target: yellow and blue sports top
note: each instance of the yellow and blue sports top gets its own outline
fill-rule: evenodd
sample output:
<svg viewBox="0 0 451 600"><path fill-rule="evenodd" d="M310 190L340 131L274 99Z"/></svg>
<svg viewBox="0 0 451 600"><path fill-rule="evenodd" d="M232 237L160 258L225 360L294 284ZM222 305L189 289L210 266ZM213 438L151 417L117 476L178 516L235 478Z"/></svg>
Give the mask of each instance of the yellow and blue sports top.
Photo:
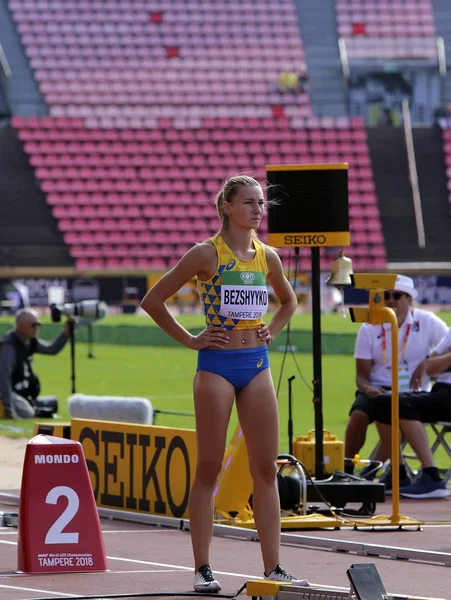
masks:
<svg viewBox="0 0 451 600"><path fill-rule="evenodd" d="M268 270L265 247L258 239L252 239L256 252L254 258L250 261L245 261L237 258L221 237L217 236L209 239L215 247L218 259L217 268L212 278L204 281L198 280L199 292L204 305L207 326L222 326L229 330L257 329L261 326L263 315L268 311L268 295L266 281Z"/></svg>

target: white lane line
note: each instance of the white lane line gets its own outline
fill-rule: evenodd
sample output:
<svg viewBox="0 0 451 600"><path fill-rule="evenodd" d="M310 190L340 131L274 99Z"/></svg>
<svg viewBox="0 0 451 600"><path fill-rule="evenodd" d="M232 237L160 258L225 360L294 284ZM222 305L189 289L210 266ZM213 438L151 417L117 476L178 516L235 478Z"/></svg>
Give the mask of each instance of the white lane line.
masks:
<svg viewBox="0 0 451 600"><path fill-rule="evenodd" d="M165 567L172 571L187 571L192 572L193 568L179 565L169 564L142 560L111 556L106 556L107 560L113 560L137 564L148 565L158 567ZM252 575L250 574L234 573L226 571L220 571L215 569L215 574L257 580L264 579L260 576ZM0 543L14 545L18 544L15 542L0 540ZM334 586L326 586L332 590L340 590L344 588L338 588ZM125 571L122 573L126 573L147 572L145 571L131 571L129 572ZM116 571L108 571L106 574L110 575L116 573ZM103 575L106 573L104 572L90 573L92 574ZM150 572L165 572L165 570L160 569ZM311 585L320 586L322 585L311 583ZM12 574L9 576L14 576L17 574Z"/></svg>
<svg viewBox="0 0 451 600"><path fill-rule="evenodd" d="M180 569L159 569L137 570L113 571L109 570L107 573L110 575L123 574L148 573L184 573ZM106 572L93 572L92 575L104 575Z"/></svg>
<svg viewBox="0 0 451 600"><path fill-rule="evenodd" d="M45 594L61 597L62 596L76 598L79 594L72 594L52 591L40 589L30 588L15 586L4 585L0 584L0 588L6 588L4 589L23 591L36 593Z"/></svg>
<svg viewBox="0 0 451 600"><path fill-rule="evenodd" d="M185 571L193 571L192 567L186 567L172 564L168 564L162 563L143 560L126 558L120 557L110 556L105 557L109 560L113 560L127 562L135 564L139 564L148 565L159 567L166 567L172 569L177 569Z"/></svg>
<svg viewBox="0 0 451 600"><path fill-rule="evenodd" d="M125 562L129 562L135 564L145 564L155 566L167 567L173 569L179 569L185 571L193 571L193 567L186 567L178 565L159 563L150 561L146 561L135 559L131 559L119 557L113 557L107 556L107 560L116 560ZM227 572L219 571L215 568L215 574L227 575L229 576L242 577L256 579L262 579L262 577L257 577L254 575Z"/></svg>
<svg viewBox="0 0 451 600"><path fill-rule="evenodd" d="M107 530L107 529L102 531L103 534L110 533L124 534L129 533L145 533L149 534L162 533L180 533L180 530L169 530L165 531L161 529L159 530L151 531L147 531L142 529L136 530Z"/></svg>

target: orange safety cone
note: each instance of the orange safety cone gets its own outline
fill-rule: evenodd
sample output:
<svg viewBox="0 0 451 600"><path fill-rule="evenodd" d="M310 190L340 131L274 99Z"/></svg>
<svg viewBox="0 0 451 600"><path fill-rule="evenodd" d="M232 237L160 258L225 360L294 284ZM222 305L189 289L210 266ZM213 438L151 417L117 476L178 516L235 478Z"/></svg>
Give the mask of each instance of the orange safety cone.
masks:
<svg viewBox="0 0 451 600"><path fill-rule="evenodd" d="M108 570L102 533L98 513L82 446L79 442L47 435L39 434L30 440L26 448L21 488L18 527L18 571L28 573L88 572Z"/></svg>

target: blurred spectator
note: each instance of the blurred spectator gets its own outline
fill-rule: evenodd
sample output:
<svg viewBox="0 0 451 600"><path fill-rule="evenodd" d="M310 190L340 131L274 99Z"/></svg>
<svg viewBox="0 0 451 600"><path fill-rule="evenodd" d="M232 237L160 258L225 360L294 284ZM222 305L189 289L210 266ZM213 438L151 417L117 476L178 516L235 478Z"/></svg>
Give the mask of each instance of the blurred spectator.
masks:
<svg viewBox="0 0 451 600"><path fill-rule="evenodd" d="M392 126L394 125L392 112L389 106L384 106L380 108L379 112L378 125L387 126Z"/></svg>
<svg viewBox="0 0 451 600"><path fill-rule="evenodd" d="M299 72L298 77L298 82L299 92L302 93L308 93L309 91L309 83L307 73L305 66L302 66Z"/></svg>
<svg viewBox="0 0 451 600"><path fill-rule="evenodd" d="M299 80L298 76L292 68L286 68L280 75L278 81L278 90L281 94L290 93L299 93Z"/></svg>
<svg viewBox="0 0 451 600"><path fill-rule="evenodd" d="M434 119L439 123L441 127L446 128L450 126L451 120L451 103L444 105L440 105L435 109L434 114Z"/></svg>

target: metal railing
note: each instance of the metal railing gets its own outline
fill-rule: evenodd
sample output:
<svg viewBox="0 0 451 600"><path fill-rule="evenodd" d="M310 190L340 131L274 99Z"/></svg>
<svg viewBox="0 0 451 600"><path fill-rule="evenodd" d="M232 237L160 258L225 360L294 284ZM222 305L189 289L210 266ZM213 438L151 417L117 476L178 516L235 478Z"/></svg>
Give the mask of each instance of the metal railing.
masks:
<svg viewBox="0 0 451 600"><path fill-rule="evenodd" d="M415 155L411 122L408 100L404 99L402 102L402 111L404 128L404 132L407 152L410 184L411 184L415 218L417 231L418 244L420 248L424 248L426 245L424 225L421 198L419 188L418 178Z"/></svg>
<svg viewBox="0 0 451 600"><path fill-rule="evenodd" d="M338 47L341 66L345 97L345 101L348 115L350 111L350 69L347 52L345 39L341 37L338 40Z"/></svg>
<svg viewBox="0 0 451 600"><path fill-rule="evenodd" d="M338 44L339 54L342 71L343 76L347 82L350 77L350 70L347 52L345 39L341 37L338 40Z"/></svg>
<svg viewBox="0 0 451 600"><path fill-rule="evenodd" d="M5 53L1 44L0 45L0 92L3 92L3 96L6 104L7 109L11 112L10 91L10 81L12 73Z"/></svg>
<svg viewBox="0 0 451 600"><path fill-rule="evenodd" d="M446 77L447 73L447 65L444 38L440 36L436 38L437 48L438 65L439 73L441 77Z"/></svg>
<svg viewBox="0 0 451 600"><path fill-rule="evenodd" d="M440 78L440 102L443 106L446 102L446 87L447 65L445 43L443 37L440 36L436 38L437 48L438 70Z"/></svg>

